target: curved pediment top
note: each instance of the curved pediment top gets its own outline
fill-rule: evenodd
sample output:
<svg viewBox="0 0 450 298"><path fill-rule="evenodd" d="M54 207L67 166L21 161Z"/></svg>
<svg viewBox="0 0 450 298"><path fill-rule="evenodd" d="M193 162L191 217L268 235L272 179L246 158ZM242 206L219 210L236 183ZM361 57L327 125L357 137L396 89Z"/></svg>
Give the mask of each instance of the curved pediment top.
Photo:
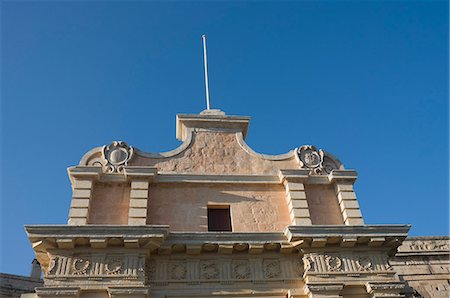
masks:
<svg viewBox="0 0 450 298"><path fill-rule="evenodd" d="M281 155L270 155L257 153L246 144L245 140L250 118L242 116L227 116L222 112L217 110L200 113L200 115L177 115L177 137L184 142L177 148L168 152L156 153L146 153L122 141L116 141L102 147L94 148L84 155L80 162L81 166L100 166L108 173L121 172L124 166L149 166L158 168L158 171L169 173L225 174L253 174L260 175L264 174L275 175L281 170L298 169L309 169L311 175L325 175L336 169L343 169L342 163L335 157L327 152L310 145L304 145Z"/></svg>

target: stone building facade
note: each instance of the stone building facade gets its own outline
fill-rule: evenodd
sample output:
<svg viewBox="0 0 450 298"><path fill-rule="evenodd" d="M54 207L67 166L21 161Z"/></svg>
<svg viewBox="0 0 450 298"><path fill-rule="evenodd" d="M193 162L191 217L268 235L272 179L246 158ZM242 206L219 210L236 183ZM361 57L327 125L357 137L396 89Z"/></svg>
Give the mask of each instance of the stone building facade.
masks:
<svg viewBox="0 0 450 298"><path fill-rule="evenodd" d="M285 154L273 156L256 153L245 143L250 117L228 116L217 110L207 110L198 115L177 115L177 138L183 142L179 148L166 153L146 153L123 142L114 142L106 146L94 148L83 156L79 164L68 169L73 193L67 225L48 225L26 226L28 237L44 272L44 286L23 297L112 297L153 297L157 298L206 297L362 297L447 297L449 293L449 238L407 238L410 225L365 225L353 187L357 177L356 171L347 169L333 154L306 144Z"/></svg>

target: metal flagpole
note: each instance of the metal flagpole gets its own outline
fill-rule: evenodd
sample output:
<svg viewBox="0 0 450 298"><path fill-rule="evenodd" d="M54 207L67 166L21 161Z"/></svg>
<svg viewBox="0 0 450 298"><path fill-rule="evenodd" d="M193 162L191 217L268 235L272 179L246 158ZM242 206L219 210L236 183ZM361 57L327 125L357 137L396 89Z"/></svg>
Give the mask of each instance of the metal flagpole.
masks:
<svg viewBox="0 0 450 298"><path fill-rule="evenodd" d="M209 93L208 74L207 60L206 43L206 35L202 35L204 60L204 70L205 80L206 94L206 98L207 110L210 110L210 102Z"/></svg>

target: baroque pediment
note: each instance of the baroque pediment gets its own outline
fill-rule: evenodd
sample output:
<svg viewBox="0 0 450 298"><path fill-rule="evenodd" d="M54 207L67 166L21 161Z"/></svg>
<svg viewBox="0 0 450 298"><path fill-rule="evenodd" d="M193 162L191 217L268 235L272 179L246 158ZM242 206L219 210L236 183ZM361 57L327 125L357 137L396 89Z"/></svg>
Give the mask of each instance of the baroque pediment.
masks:
<svg viewBox="0 0 450 298"><path fill-rule="evenodd" d="M95 148L87 153L80 161L80 166L101 166L106 173L122 172L124 166L139 166L154 167L161 173L179 173L221 175L233 175L237 174L254 175L277 175L280 169L288 170L305 169L310 170L310 174L315 175L329 174L333 169L342 170L343 166L339 160L329 153L310 145L300 146L284 154L274 155L260 154L251 149L245 142L250 118L242 116L228 116L220 111L210 111L195 115L177 115L177 138L183 142L179 147L169 152L157 153L150 153L142 151L121 141L117 141L105 146Z"/></svg>

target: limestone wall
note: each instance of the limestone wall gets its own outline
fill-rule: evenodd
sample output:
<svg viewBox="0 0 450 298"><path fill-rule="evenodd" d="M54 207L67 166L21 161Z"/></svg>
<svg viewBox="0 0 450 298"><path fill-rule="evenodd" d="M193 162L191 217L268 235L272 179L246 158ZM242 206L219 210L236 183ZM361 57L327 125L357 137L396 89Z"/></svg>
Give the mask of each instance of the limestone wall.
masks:
<svg viewBox="0 0 450 298"><path fill-rule="evenodd" d="M288 209L284 198L285 192L282 185L273 185L255 184L251 185L227 184L216 185L200 184L156 184L149 189L149 202L147 224L160 224L169 225L172 231L193 231L204 232L208 231L207 222L207 206L229 206L231 215L232 227L233 232L262 232L281 231L290 224Z"/></svg>

